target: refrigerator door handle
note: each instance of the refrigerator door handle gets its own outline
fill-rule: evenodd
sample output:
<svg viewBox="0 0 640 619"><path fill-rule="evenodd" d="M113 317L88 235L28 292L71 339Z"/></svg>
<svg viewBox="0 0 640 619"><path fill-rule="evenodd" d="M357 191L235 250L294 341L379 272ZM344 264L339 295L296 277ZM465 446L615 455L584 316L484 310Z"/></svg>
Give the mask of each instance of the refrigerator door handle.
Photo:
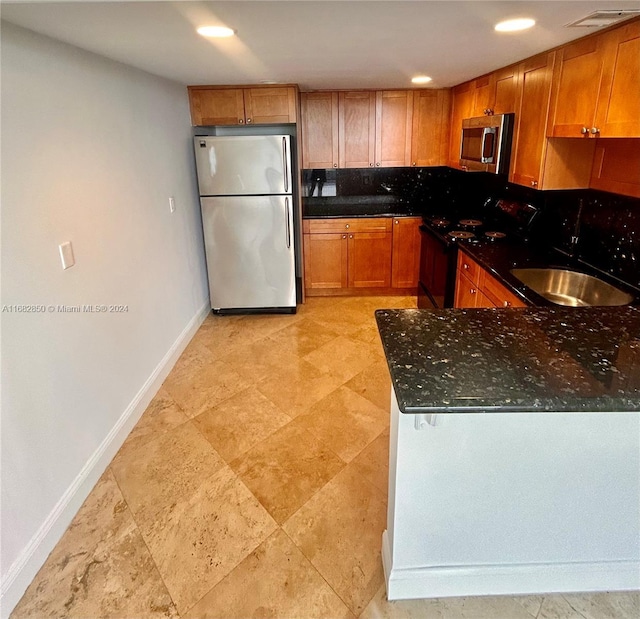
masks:
<svg viewBox="0 0 640 619"><path fill-rule="evenodd" d="M287 247L289 250L291 247L291 240L290 221L289 202L288 197L285 197L285 209L286 225Z"/></svg>
<svg viewBox="0 0 640 619"><path fill-rule="evenodd" d="M288 166L287 147L287 141L285 136L282 139L283 156L284 178L284 192L288 194L289 190Z"/></svg>

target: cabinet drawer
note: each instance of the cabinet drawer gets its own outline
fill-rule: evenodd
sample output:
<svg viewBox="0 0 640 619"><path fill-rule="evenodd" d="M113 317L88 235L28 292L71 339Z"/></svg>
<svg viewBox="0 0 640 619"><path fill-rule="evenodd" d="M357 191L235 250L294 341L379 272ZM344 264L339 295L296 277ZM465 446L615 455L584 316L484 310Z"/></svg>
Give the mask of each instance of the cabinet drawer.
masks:
<svg viewBox="0 0 640 619"><path fill-rule="evenodd" d="M525 303L488 273L485 273L483 285L483 290L487 297L498 307L526 307Z"/></svg>
<svg viewBox="0 0 640 619"><path fill-rule="evenodd" d="M481 266L461 250L458 255L458 271L471 281L476 287L481 288L483 276L485 272Z"/></svg>
<svg viewBox="0 0 640 619"><path fill-rule="evenodd" d="M335 233L376 232L390 232L392 229L392 218L388 217L380 218L349 218L327 219L309 219L303 220L303 231L306 233L320 234L325 233Z"/></svg>

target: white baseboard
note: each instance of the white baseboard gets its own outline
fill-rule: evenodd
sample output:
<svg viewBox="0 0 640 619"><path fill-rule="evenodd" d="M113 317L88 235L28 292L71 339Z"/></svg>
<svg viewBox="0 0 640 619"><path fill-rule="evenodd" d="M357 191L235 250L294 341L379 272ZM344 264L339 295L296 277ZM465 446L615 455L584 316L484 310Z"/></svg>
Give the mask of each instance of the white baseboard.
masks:
<svg viewBox="0 0 640 619"><path fill-rule="evenodd" d="M157 392L179 357L202 323L211 310L208 298L206 303L202 306L186 326L141 388L108 434L84 466L27 545L9 568L0 586L0 618L6 619L14 608L41 567L69 525L71 521Z"/></svg>
<svg viewBox="0 0 640 619"><path fill-rule="evenodd" d="M625 591L640 589L640 561L612 561L581 563L519 564L455 566L435 566L404 569L393 569L392 554L387 531L384 531L382 542L382 556L388 600L494 595L522 595L570 592Z"/></svg>

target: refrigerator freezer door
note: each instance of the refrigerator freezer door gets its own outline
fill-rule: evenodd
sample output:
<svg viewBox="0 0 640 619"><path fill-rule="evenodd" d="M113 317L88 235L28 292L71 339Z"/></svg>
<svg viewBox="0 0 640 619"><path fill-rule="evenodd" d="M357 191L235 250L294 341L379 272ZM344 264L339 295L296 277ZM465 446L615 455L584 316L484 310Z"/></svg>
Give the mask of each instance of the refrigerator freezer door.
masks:
<svg viewBox="0 0 640 619"><path fill-rule="evenodd" d="M206 257L212 309L296 308L296 296L292 201L289 195L283 196L217 197L201 199Z"/></svg>
<svg viewBox="0 0 640 619"><path fill-rule="evenodd" d="M290 136L282 135L264 135L262 136L234 136L200 137L194 138L195 154L200 196L290 194L292 190Z"/></svg>

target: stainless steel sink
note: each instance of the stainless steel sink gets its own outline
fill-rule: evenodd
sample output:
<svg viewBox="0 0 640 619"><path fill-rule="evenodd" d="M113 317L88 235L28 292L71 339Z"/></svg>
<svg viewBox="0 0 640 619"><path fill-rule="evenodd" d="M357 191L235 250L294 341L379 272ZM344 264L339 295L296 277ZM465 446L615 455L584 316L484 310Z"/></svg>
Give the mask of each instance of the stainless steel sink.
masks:
<svg viewBox="0 0 640 619"><path fill-rule="evenodd" d="M633 296L595 277L580 272L551 268L522 268L510 270L517 279L543 297L555 304L575 307L586 306L616 306L627 305L633 301Z"/></svg>

